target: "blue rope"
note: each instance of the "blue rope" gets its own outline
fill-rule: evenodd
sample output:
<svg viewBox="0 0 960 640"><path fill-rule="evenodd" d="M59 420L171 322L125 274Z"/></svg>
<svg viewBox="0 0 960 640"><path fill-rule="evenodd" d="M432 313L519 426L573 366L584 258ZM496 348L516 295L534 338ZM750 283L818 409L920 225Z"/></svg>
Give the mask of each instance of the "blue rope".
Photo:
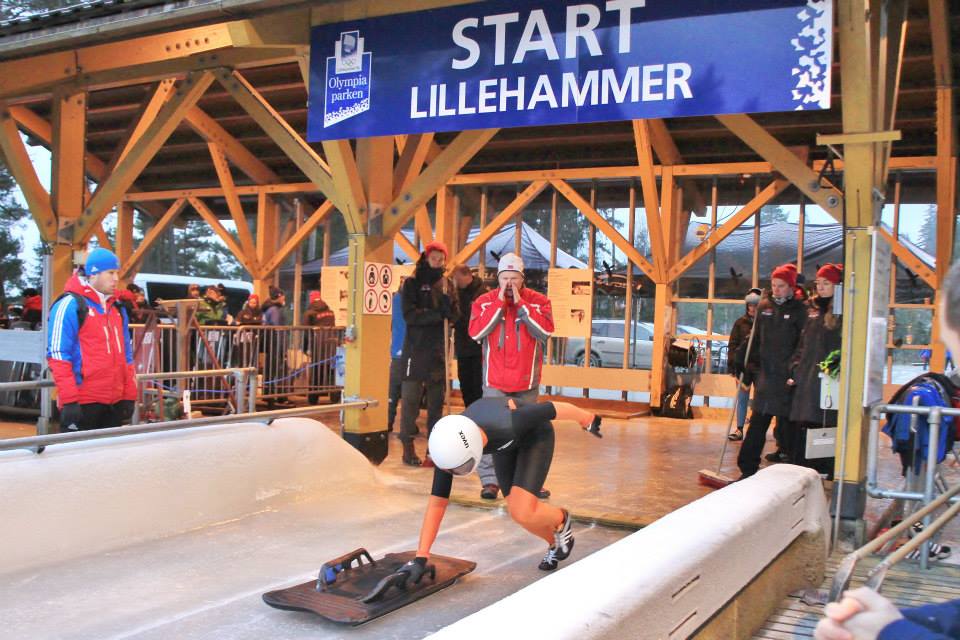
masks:
<svg viewBox="0 0 960 640"><path fill-rule="evenodd" d="M287 376L262 382L262 386L273 385L294 378L306 371L337 360L337 356L332 357L311 363L294 371ZM215 393L219 394L228 393L230 389L190 389L192 393ZM176 387L166 385L160 382L155 383L166 391L177 391Z"/></svg>

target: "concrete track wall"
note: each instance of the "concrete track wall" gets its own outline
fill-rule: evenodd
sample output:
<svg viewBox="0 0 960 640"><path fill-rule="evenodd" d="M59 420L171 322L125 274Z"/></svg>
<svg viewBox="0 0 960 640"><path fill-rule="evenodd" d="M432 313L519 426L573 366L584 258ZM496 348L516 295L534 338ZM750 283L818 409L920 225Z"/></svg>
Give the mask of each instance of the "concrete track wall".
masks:
<svg viewBox="0 0 960 640"><path fill-rule="evenodd" d="M0 573L67 560L246 516L288 501L337 492L338 488L373 483L374 469L364 457L318 421L305 418L287 418L267 426L257 423L216 426L52 446L40 455L25 451L0 452Z"/></svg>
<svg viewBox="0 0 960 640"><path fill-rule="evenodd" d="M775 465L746 480L710 494L666 516L655 523L441 630L430 638L455 640L518 637L582 640L586 638L661 639L687 638L694 634L803 533L820 542L811 552L811 563L821 566L827 554L826 541L830 522L820 478L813 470L789 465Z"/></svg>

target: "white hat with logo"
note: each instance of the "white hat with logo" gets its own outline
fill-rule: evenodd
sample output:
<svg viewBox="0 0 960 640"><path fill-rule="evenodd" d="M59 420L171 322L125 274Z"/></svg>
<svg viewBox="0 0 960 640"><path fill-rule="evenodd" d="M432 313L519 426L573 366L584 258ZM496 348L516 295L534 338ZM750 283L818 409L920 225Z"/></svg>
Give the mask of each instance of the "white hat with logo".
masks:
<svg viewBox="0 0 960 640"><path fill-rule="evenodd" d="M499 259L497 274L508 271L514 271L523 274L524 268L522 258L513 253L506 253Z"/></svg>

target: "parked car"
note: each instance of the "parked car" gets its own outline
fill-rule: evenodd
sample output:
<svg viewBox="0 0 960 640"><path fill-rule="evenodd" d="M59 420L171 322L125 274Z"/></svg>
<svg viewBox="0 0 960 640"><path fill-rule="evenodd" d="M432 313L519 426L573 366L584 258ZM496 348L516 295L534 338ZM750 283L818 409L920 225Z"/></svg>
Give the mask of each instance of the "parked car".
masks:
<svg viewBox="0 0 960 640"><path fill-rule="evenodd" d="M622 368L623 364L624 334L625 322L621 319L597 319L592 322L593 334L590 342L590 367L601 367ZM653 324L647 322L633 323L630 329L630 338L632 349L628 354L628 367L633 368L649 369L652 362ZM585 340L581 338L568 338L564 362L582 367L587 357L585 353Z"/></svg>
<svg viewBox="0 0 960 640"><path fill-rule="evenodd" d="M597 319L592 322L593 332L590 347L590 367L623 368L623 360L625 322L620 319ZM631 347L628 351L628 368L650 369L652 364L653 339L654 325L649 322L633 323L630 329L630 341ZM564 362L582 367L587 357L585 351L585 342L583 338L568 338ZM726 373L726 341L713 341L711 351L712 371L718 373ZM707 331L688 325L678 325L676 334L704 335ZM706 346L701 337L701 349Z"/></svg>

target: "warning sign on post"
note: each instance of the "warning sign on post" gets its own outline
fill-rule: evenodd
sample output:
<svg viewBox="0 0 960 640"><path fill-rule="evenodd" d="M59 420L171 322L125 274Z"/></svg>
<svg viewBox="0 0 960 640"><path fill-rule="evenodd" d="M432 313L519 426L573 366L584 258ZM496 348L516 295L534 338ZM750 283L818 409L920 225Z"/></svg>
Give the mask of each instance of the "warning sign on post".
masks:
<svg viewBox="0 0 960 640"><path fill-rule="evenodd" d="M367 262L364 267L364 280L363 313L375 315L392 315L392 306L394 286L394 279L393 268L390 264Z"/></svg>

